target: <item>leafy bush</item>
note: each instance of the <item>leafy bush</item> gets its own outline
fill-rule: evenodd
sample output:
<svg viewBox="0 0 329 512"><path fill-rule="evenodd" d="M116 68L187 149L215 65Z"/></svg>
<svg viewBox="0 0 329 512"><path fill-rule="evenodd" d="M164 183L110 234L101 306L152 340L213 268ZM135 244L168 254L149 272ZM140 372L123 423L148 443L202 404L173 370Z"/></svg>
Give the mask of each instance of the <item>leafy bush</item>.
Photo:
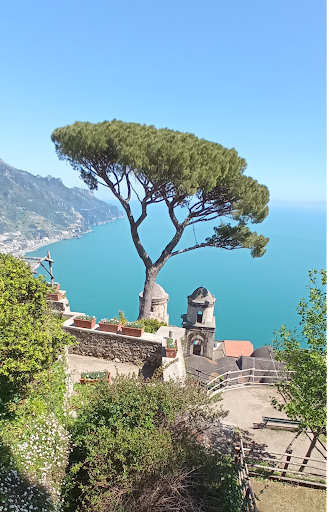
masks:
<svg viewBox="0 0 329 512"><path fill-rule="evenodd" d="M93 320L97 317L93 316L83 315L79 315L74 318L84 320L91 321Z"/></svg>
<svg viewBox="0 0 329 512"><path fill-rule="evenodd" d="M154 378L148 383L141 378L120 376L113 379L111 385L102 381L92 386L76 386L77 395L71 398L78 417L70 422L73 445L65 487L66 506L69 511L86 512L107 511L144 512L155 509L159 512L171 510L233 512L240 510L242 500L237 477L237 469L233 465L231 459L207 450L200 441L200 435L211 420L224 415L222 411L215 413L210 407L211 402L204 390L193 380L187 380L184 387L177 381L162 382Z"/></svg>
<svg viewBox="0 0 329 512"><path fill-rule="evenodd" d="M156 333L161 326L165 326L168 325L164 322L160 322L159 320L155 319L147 319L143 318L139 320L145 327L145 332L154 333Z"/></svg>
<svg viewBox="0 0 329 512"><path fill-rule="evenodd" d="M0 397L0 411L10 402L17 401L26 394L26 386L33 381L34 377L43 370L49 368L56 361L64 346L70 343L74 339L61 329L62 321L51 313L46 301L46 296L49 290L43 277L34 278L29 266L22 260L17 259L10 255L0 254Z"/></svg>

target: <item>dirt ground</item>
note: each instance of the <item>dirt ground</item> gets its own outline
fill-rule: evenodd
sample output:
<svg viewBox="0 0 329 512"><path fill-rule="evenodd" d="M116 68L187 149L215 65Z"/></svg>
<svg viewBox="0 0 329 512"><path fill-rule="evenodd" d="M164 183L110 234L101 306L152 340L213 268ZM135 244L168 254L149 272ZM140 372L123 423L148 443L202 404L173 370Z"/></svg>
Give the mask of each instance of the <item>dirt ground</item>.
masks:
<svg viewBox="0 0 329 512"><path fill-rule="evenodd" d="M327 509L326 504L327 494L325 491L298 486L272 481L264 481L252 478L251 483L252 490L258 499L256 501L258 512L325 512Z"/></svg>
<svg viewBox="0 0 329 512"><path fill-rule="evenodd" d="M281 412L274 409L271 403L271 397L279 398L275 388L259 386L260 387L245 387L223 392L222 395L223 400L214 407L222 406L223 409L228 411L228 415L222 422L239 428L244 444L247 447L253 444L255 449L264 450L271 452L284 452L288 449L292 449L294 455L305 456L312 437L308 434L301 434L296 437L296 432L292 431L268 428L258 429L253 428L253 423L261 423L263 416L283 418L287 417L283 411ZM311 456L323 460L327 455L326 448L318 442ZM323 467L322 463L319 467Z"/></svg>
<svg viewBox="0 0 329 512"><path fill-rule="evenodd" d="M120 374L127 375L135 373L137 376L139 373L139 367L133 364L129 363L117 363L113 361L88 356L84 356L72 354L68 354L67 357L70 375L73 383L78 383L82 372L102 371L106 370L110 372L111 376L115 376L117 372Z"/></svg>

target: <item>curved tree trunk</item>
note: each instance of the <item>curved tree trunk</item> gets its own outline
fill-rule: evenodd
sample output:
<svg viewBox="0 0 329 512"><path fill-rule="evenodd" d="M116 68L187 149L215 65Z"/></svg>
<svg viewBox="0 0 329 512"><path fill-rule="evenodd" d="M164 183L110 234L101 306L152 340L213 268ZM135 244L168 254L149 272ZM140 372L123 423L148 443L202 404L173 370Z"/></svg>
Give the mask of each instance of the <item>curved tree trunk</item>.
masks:
<svg viewBox="0 0 329 512"><path fill-rule="evenodd" d="M151 307L152 293L156 278L161 268L154 265L146 269L146 275L143 293L143 297L141 303L141 307L139 313L138 319L145 318L150 318Z"/></svg>

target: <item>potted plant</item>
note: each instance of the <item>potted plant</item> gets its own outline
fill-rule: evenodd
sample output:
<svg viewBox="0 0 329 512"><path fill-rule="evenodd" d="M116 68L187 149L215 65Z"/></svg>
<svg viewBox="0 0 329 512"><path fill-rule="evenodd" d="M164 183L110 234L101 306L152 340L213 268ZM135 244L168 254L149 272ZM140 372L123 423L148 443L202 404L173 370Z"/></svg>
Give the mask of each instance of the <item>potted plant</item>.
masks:
<svg viewBox="0 0 329 512"><path fill-rule="evenodd" d="M47 283L47 286L51 288L54 291L59 291L60 289L60 284L57 282L53 282L53 284L49 283Z"/></svg>
<svg viewBox="0 0 329 512"><path fill-rule="evenodd" d="M96 317L92 316L84 315L79 315L75 317L74 318L74 325L77 327L83 328L92 329L95 327L96 323Z"/></svg>
<svg viewBox="0 0 329 512"><path fill-rule="evenodd" d="M81 384L92 383L102 380L106 380L110 383L110 374L111 373L106 370L104 371L84 372L81 375L80 382Z"/></svg>
<svg viewBox="0 0 329 512"><path fill-rule="evenodd" d="M125 335L129 336L140 337L143 335L144 331L144 326L141 322L135 321L137 322L126 322L122 327L122 334Z"/></svg>
<svg viewBox="0 0 329 512"><path fill-rule="evenodd" d="M166 341L166 357L171 358L175 358L177 354L177 345L176 340L173 340L173 338L167 338Z"/></svg>
<svg viewBox="0 0 329 512"><path fill-rule="evenodd" d="M101 331L116 333L121 329L122 325L121 320L115 317L114 317L110 319L105 318L100 321L99 323L99 327Z"/></svg>
<svg viewBox="0 0 329 512"><path fill-rule="evenodd" d="M46 297L48 301L49 300L56 301L62 300L62 294L61 292L56 290L52 288L51 288L49 292L48 292Z"/></svg>

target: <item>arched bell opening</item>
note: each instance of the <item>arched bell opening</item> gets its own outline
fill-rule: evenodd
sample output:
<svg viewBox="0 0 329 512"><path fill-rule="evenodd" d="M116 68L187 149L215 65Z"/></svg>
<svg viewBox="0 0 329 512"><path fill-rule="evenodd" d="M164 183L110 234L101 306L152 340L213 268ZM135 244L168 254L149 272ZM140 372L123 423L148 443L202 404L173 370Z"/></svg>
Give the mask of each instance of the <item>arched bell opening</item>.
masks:
<svg viewBox="0 0 329 512"><path fill-rule="evenodd" d="M203 354L203 350L204 348L201 340L197 339L195 340L193 340L191 346L191 355L197 355L202 356Z"/></svg>

